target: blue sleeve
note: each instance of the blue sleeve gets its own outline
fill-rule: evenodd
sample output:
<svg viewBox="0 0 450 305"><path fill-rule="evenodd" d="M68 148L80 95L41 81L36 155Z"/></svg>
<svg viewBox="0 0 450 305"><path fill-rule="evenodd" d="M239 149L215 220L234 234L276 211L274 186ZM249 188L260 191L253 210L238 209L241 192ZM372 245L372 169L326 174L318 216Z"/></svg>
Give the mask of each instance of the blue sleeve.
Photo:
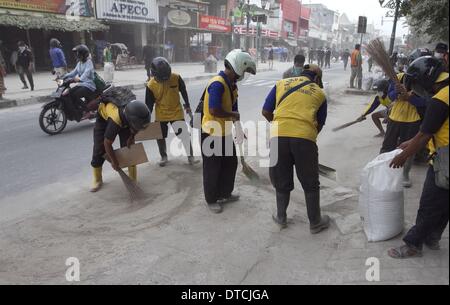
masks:
<svg viewBox="0 0 450 305"><path fill-rule="evenodd" d="M427 106L427 102L426 99L420 97L414 94L413 94L409 100L410 101L408 102L417 107L425 107Z"/></svg>
<svg viewBox="0 0 450 305"><path fill-rule="evenodd" d="M222 97L224 93L225 90L223 85L219 82L214 82L208 87L209 101L209 109L217 109L222 107Z"/></svg>
<svg viewBox="0 0 450 305"><path fill-rule="evenodd" d="M376 96L373 101L369 108L366 111L363 115L363 116L367 116L368 115L377 109L381 103L380 102L379 96Z"/></svg>
<svg viewBox="0 0 450 305"><path fill-rule="evenodd" d="M65 75L64 74L64 78L73 78L79 74L78 70L79 68L79 63L78 63L74 70L73 70Z"/></svg>
<svg viewBox="0 0 450 305"><path fill-rule="evenodd" d="M274 86L271 90L269 94L266 98L266 100L262 109L268 112L272 113L275 111L276 105L276 86Z"/></svg>
<svg viewBox="0 0 450 305"><path fill-rule="evenodd" d="M326 101L322 104L317 113L317 121L320 126L324 126L326 122L327 116L327 108L328 108L327 104L327 100L324 100Z"/></svg>
<svg viewBox="0 0 450 305"><path fill-rule="evenodd" d="M61 63L66 67L67 67L67 65L65 57L63 52L60 48L59 50L58 55L59 58Z"/></svg>
<svg viewBox="0 0 450 305"><path fill-rule="evenodd" d="M395 83L391 80L389 81L388 96L392 101L393 101L397 100L398 94L396 91L395 87Z"/></svg>
<svg viewBox="0 0 450 305"><path fill-rule="evenodd" d="M80 81L82 82L86 82L91 81L94 79L94 67L92 61L88 60L87 63L86 68L84 72L80 77Z"/></svg>

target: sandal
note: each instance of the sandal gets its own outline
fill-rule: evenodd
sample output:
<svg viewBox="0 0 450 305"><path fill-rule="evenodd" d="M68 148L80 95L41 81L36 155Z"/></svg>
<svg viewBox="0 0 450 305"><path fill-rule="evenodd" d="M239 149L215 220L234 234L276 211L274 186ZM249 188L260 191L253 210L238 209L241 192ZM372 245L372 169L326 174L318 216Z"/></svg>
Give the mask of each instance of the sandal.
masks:
<svg viewBox="0 0 450 305"><path fill-rule="evenodd" d="M421 257L423 256L422 251L407 245L403 245L403 246L396 248L392 248L388 250L388 254L391 258L398 259L404 259L408 258Z"/></svg>

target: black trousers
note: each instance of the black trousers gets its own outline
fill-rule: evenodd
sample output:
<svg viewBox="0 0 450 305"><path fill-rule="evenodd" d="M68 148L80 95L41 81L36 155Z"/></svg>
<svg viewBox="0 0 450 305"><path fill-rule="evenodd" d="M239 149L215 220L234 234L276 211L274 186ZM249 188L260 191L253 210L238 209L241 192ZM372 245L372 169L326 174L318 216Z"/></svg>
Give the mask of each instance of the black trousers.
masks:
<svg viewBox="0 0 450 305"><path fill-rule="evenodd" d="M82 86L76 86L71 88L69 92L71 103L67 103L65 107L69 109L70 115L75 121L80 121L84 110L89 102L95 98L95 92L86 87ZM84 97L84 102L83 100Z"/></svg>
<svg viewBox="0 0 450 305"><path fill-rule="evenodd" d="M193 156L193 152L188 126L184 120L179 120L181 121L160 122L161 127L164 139L158 139L157 142L159 150L161 157L167 157L166 139L168 135L168 124L170 123L174 131L176 136L181 140L187 156Z"/></svg>
<svg viewBox="0 0 450 305"><path fill-rule="evenodd" d="M202 133L201 137L202 147L203 169L203 182L205 198L207 203L210 204L216 203L219 199L228 198L232 193L234 189L236 174L238 166L238 161L235 147L232 136L224 137L215 137ZM227 155L227 147L231 147L231 151ZM216 154L211 154L210 151L216 151ZM218 143L222 147L216 147Z"/></svg>
<svg viewBox="0 0 450 305"><path fill-rule="evenodd" d="M91 166L96 168L101 167L105 161L104 156L106 152L104 145L105 133L108 123L102 117L98 116L94 127L93 138L94 143L93 148L93 153L92 157ZM123 128L119 133L120 147L127 147L127 141L131 134L129 128Z"/></svg>
<svg viewBox="0 0 450 305"><path fill-rule="evenodd" d="M435 183L435 175L433 167L429 166L420 201L420 206L418 211L415 225L408 232L404 238L404 242L417 248L422 249L424 241L439 241L449 222L449 190L437 187Z"/></svg>
<svg viewBox="0 0 450 305"><path fill-rule="evenodd" d="M272 166L269 170L272 184L279 193L290 193L294 188L294 181L293 172L295 167L298 179L300 182L305 193L310 193L320 191L320 186L318 164L318 149L316 143L305 139L284 137L280 137L271 139L270 157Z"/></svg>
<svg viewBox="0 0 450 305"><path fill-rule="evenodd" d="M397 122L389 120L387 127L386 132L383 143L380 153L384 153L389 152L394 150L402 143L411 139L419 132L421 123L420 121L411 123Z"/></svg>
<svg viewBox="0 0 450 305"><path fill-rule="evenodd" d="M28 67L17 66L17 70L20 79L24 85L24 86L28 86L27 85L25 78L25 74L27 78L30 85L31 89L34 89L34 82L33 78L32 73Z"/></svg>

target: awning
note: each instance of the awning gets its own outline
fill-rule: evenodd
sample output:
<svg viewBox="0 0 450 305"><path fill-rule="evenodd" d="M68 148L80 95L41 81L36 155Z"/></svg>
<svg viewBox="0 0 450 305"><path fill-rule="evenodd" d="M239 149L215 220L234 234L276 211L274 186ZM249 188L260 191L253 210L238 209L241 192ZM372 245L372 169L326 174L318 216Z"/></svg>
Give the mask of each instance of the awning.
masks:
<svg viewBox="0 0 450 305"><path fill-rule="evenodd" d="M98 31L105 31L109 29L109 27L92 18L81 17L73 20L69 20L63 17L57 17L56 15L44 14L42 16L22 15L4 14L0 14L0 25L17 27L23 29L36 29L53 30L69 32Z"/></svg>

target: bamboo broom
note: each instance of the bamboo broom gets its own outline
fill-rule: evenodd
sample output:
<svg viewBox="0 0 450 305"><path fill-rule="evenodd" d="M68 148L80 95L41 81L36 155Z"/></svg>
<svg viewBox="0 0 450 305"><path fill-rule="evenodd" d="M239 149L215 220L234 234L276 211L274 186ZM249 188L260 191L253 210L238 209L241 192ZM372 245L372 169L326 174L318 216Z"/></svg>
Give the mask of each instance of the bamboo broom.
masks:
<svg viewBox="0 0 450 305"><path fill-rule="evenodd" d="M390 61L390 59L383 42L378 38L376 38L369 43L366 47L366 49L369 54L373 59L382 69L387 76L393 81L400 86L400 81L399 81L396 73Z"/></svg>

